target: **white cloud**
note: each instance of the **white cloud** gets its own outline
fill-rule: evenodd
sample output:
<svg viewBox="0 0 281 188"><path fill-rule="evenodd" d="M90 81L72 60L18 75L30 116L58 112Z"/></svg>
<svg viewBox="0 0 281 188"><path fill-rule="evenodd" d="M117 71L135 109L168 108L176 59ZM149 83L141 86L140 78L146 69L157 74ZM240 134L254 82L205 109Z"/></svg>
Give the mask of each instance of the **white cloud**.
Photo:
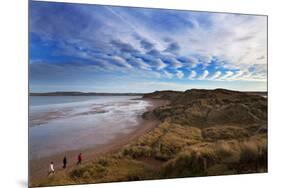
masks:
<svg viewBox="0 0 281 188"><path fill-rule="evenodd" d="M241 79L241 76L245 73L242 71L237 71L234 75L229 78L229 79L233 80L237 80Z"/></svg>
<svg viewBox="0 0 281 188"><path fill-rule="evenodd" d="M220 80L224 80L228 78L234 74L232 71L226 71L226 72L221 78L220 76Z"/></svg>
<svg viewBox="0 0 281 188"><path fill-rule="evenodd" d="M207 79L206 78L209 74L208 70L204 70L204 72L202 74L198 79L201 80Z"/></svg>
<svg viewBox="0 0 281 188"><path fill-rule="evenodd" d="M191 71L191 72L188 78L189 79L191 80L195 78L197 74L195 71Z"/></svg>
<svg viewBox="0 0 281 188"><path fill-rule="evenodd" d="M180 79L182 79L184 77L184 73L181 71L177 71L176 76Z"/></svg>
<svg viewBox="0 0 281 188"><path fill-rule="evenodd" d="M185 60L186 60L190 63L186 66L193 68L195 68L199 63L197 59L193 57L189 56L190 57L186 57Z"/></svg>
<svg viewBox="0 0 281 188"><path fill-rule="evenodd" d="M176 59L174 58L172 58L171 61L173 67L177 69L177 68L181 68L182 67L182 63Z"/></svg>
<svg viewBox="0 0 281 188"><path fill-rule="evenodd" d="M224 75L222 75L221 71L216 71L209 79L209 80L224 81L238 81L236 80L245 81L251 81L266 82L267 76L267 74L265 73L254 72L244 71L239 70L235 72L231 71L226 71Z"/></svg>
<svg viewBox="0 0 281 188"><path fill-rule="evenodd" d="M157 58L154 62L156 66L157 70L160 70L166 67L168 65L164 63L161 59Z"/></svg>
<svg viewBox="0 0 281 188"><path fill-rule="evenodd" d="M148 25L142 24L145 20L137 18L125 11L117 10L113 14L118 14L118 18L125 23L126 27L122 24L111 23L114 27L119 28L121 32L114 33L114 35L140 50L139 45L139 41L130 35L132 30L142 37L147 39L154 44L156 50L157 50L164 55L163 50L165 50L167 45L163 40L168 34L173 36L173 41L178 43L180 45L180 49L178 55L188 60L181 62L174 58L169 65L158 59L153 62L157 70L161 70L169 66L171 66L176 69L183 67L188 69L197 67L200 63L204 68L209 67L211 60L217 59L217 68L224 68L229 70L236 69L246 72L245 69L251 66L255 63L263 65L266 65L267 61L267 50L266 46L267 40L266 22L267 18L262 16L240 15L217 13L218 14L208 13L201 16L206 17L206 21L210 23L207 29L201 22L195 13L185 19L190 22L192 22L194 27L190 28L179 28L176 33L172 31L159 32ZM233 76L233 80L242 80L244 75L238 75L234 74L227 77L227 79L232 79L229 77ZM221 72L219 76L208 78L218 80L220 76L224 77ZM247 80L254 79L253 75L248 76ZM262 77L263 73L259 73L259 75L255 75L255 77ZM146 66L139 66L145 69L149 67Z"/></svg>
<svg viewBox="0 0 281 188"><path fill-rule="evenodd" d="M260 72L256 70L252 72L248 71L246 71L241 75L238 77L233 79L233 77L236 77L236 75L235 75L229 79L234 80L238 80L249 81L253 81L266 82L267 80L267 72Z"/></svg>
<svg viewBox="0 0 281 188"><path fill-rule="evenodd" d="M140 58L136 58L134 59L133 60L133 61L137 66L138 67L144 70L151 70L150 64L149 66L147 63L143 62L144 61Z"/></svg>
<svg viewBox="0 0 281 188"><path fill-rule="evenodd" d="M267 20L265 16L240 15L228 14L208 14L208 20L210 23L210 28L206 29L195 16L192 16L187 19L193 23L195 23L193 28L184 29L176 35L173 35L173 40L177 41L181 46L180 55L186 57L196 57L192 64L195 67L200 64L206 67L210 65L211 60L218 60L216 65L218 68L237 69L243 71L254 64L267 65ZM198 62L198 58L194 54L198 55L203 60Z"/></svg>
<svg viewBox="0 0 281 188"><path fill-rule="evenodd" d="M219 78L221 75L222 74L221 71L217 71L212 75L214 76L210 77L210 80L214 80Z"/></svg>
<svg viewBox="0 0 281 188"><path fill-rule="evenodd" d="M173 74L167 71L163 71L164 75L168 78L170 79L173 78Z"/></svg>
<svg viewBox="0 0 281 188"><path fill-rule="evenodd" d="M116 63L121 66L128 68L132 68L133 67L122 58L118 56L112 56L112 58L111 59Z"/></svg>

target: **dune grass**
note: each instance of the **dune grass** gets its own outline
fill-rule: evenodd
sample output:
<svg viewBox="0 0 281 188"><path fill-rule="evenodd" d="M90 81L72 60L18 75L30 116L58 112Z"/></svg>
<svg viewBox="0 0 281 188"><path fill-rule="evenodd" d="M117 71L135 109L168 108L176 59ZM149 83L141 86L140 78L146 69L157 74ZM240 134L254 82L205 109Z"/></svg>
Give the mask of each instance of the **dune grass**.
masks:
<svg viewBox="0 0 281 188"><path fill-rule="evenodd" d="M174 157L174 155L181 151L185 146L191 145L199 142L202 140L201 131L200 129L193 127L184 127L176 124L172 124L167 122L164 122L152 132L145 135L140 138L134 143L128 146L123 149L122 154L126 156L130 156L135 159L143 157L150 157L161 160L165 161L170 159Z"/></svg>
<svg viewBox="0 0 281 188"><path fill-rule="evenodd" d="M250 133L244 128L239 127L235 126L217 126L205 128L202 131L202 135L206 141L215 141L221 139L238 139L245 138L250 136Z"/></svg>
<svg viewBox="0 0 281 188"><path fill-rule="evenodd" d="M235 140L221 140L218 142L209 142L197 144L191 146L186 148L173 159L164 164L162 171L164 177L181 177L196 176L215 175L236 174L240 173L263 172L267 172L267 140L266 135L259 135L243 140L239 141Z"/></svg>
<svg viewBox="0 0 281 188"><path fill-rule="evenodd" d="M156 171L145 163L139 161L124 157L118 159L112 155L108 157L99 159L89 163L75 167L67 171L61 171L55 174L54 176L46 178L38 182L34 182L34 186L60 185L73 184L101 183L105 182L126 181L134 181L154 178L159 177Z"/></svg>

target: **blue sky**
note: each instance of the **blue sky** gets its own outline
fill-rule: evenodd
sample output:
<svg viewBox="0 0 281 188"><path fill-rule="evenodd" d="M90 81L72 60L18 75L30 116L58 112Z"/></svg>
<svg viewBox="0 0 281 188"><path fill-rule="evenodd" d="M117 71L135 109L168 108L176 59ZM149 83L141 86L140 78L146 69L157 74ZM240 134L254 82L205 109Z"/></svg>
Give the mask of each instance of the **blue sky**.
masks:
<svg viewBox="0 0 281 188"><path fill-rule="evenodd" d="M157 90L185 90L193 88L204 88L208 89L221 88L246 91L266 91L267 87L267 20L265 16L260 16L186 11L136 8L75 4L39 2L31 2L29 20L29 80L31 92L70 91L99 92L151 92Z"/></svg>

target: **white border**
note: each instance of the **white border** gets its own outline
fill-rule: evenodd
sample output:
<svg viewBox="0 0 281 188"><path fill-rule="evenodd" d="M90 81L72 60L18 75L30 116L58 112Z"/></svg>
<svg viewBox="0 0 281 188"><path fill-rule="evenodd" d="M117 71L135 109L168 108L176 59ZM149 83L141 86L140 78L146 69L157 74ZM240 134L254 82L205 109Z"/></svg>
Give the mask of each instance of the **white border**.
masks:
<svg viewBox="0 0 281 188"><path fill-rule="evenodd" d="M280 52L281 18L279 1L275 0L186 0L173 0L171 1L157 0L68 0L68 2L74 2L100 4L115 5L124 5L138 7L146 7L210 11L241 13L260 14L269 15L269 112L269 174L257 174L225 176L197 178L188 178L172 180L160 180L136 182L99 184L76 186L68 186L69 188L74 187L93 187L106 188L113 187L120 188L128 188L133 186L137 188L157 186L162 188L174 186L181 187L192 187L196 188L205 187L225 188L250 187L260 188L269 187L276 187L280 186L281 154L280 156L281 146L281 128L279 116L280 98L281 96L279 78L280 80ZM0 158L0 187L27 187L27 82L27 63L28 59L27 52L27 46L28 42L27 35L27 0L9 0L1 2L0 18L1 30L1 69L0 77L1 85L1 113Z"/></svg>

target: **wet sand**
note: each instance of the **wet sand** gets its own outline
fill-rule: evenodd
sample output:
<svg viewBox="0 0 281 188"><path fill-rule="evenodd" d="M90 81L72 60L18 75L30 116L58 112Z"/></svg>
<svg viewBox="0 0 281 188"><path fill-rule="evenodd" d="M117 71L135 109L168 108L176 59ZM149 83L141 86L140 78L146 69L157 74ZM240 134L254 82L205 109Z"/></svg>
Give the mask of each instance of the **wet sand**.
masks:
<svg viewBox="0 0 281 188"><path fill-rule="evenodd" d="M90 148L81 150L77 150L64 152L63 151L59 154L54 155L49 157L46 157L38 159L30 160L29 163L29 173L30 181L32 182L47 176L49 163L52 161L54 162L55 170L57 171L62 170L62 161L64 156L67 155L68 164L68 168L76 165L78 155L81 151L83 158L83 164L93 160L98 157L107 154L113 153L117 151L125 145L136 139L142 135L150 131L157 126L161 122L152 116L147 119L143 119L142 117L138 117L138 125L132 132L123 134L119 134L109 143L100 145L94 148ZM146 109L149 111L159 106L165 105L169 102L163 100L143 99L135 99L138 100L144 100L149 101L152 105Z"/></svg>

